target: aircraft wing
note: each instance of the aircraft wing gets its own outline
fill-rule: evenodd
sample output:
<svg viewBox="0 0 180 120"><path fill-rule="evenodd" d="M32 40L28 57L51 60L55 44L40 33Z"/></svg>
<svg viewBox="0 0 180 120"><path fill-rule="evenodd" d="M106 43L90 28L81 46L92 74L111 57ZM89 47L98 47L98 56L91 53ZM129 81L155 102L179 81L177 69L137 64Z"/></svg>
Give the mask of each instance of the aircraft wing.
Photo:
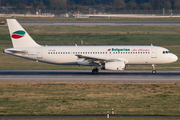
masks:
<svg viewBox="0 0 180 120"><path fill-rule="evenodd" d="M119 58L114 58L100 57L91 56L79 55L75 55L80 59L84 59L84 61L88 61L90 63L103 63L117 61L125 61L126 62L126 60L125 60L122 58L123 59Z"/></svg>

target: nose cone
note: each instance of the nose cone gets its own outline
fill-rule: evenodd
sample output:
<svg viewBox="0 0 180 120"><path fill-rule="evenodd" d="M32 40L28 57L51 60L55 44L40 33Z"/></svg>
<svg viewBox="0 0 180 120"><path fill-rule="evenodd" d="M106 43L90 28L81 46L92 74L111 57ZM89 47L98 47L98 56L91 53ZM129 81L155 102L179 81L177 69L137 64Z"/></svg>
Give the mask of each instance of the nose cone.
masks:
<svg viewBox="0 0 180 120"><path fill-rule="evenodd" d="M178 57L174 54L173 53L172 60L174 62L176 62L178 59Z"/></svg>

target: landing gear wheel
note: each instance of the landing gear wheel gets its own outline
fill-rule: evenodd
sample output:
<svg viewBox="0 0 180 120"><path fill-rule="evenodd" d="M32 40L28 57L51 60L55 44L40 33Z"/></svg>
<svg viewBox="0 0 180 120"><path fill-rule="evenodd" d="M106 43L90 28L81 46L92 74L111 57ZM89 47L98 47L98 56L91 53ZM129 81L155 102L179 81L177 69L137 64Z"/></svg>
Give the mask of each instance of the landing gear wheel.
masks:
<svg viewBox="0 0 180 120"><path fill-rule="evenodd" d="M156 70L152 70L152 74L156 74Z"/></svg>
<svg viewBox="0 0 180 120"><path fill-rule="evenodd" d="M93 74L97 74L98 73L98 69L96 68L97 69L93 69L92 72Z"/></svg>
<svg viewBox="0 0 180 120"><path fill-rule="evenodd" d="M97 69L99 68L96 68L97 74L99 70Z"/></svg>

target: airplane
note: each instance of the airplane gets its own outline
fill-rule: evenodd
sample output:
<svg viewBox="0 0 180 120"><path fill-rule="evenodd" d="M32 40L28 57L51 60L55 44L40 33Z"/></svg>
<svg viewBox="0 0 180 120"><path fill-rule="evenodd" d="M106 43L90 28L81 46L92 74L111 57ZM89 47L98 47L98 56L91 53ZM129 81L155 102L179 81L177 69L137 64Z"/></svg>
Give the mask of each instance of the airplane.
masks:
<svg viewBox="0 0 180 120"><path fill-rule="evenodd" d="M178 60L178 57L167 49L162 47L150 45L148 46L76 46L78 45L72 46L43 46L36 43L24 29L18 22L16 19L7 19L7 24L9 29L11 40L12 40L13 48L8 48L3 50L3 52L11 55L32 60L33 60L37 62L41 62L60 65L75 65L94 66L94 68L91 73L95 74L99 72L98 67L102 66L101 67L102 70L111 70L118 71L125 70L127 64L128 65L152 65L152 73L156 74L155 65L160 64L165 64L174 62Z"/></svg>

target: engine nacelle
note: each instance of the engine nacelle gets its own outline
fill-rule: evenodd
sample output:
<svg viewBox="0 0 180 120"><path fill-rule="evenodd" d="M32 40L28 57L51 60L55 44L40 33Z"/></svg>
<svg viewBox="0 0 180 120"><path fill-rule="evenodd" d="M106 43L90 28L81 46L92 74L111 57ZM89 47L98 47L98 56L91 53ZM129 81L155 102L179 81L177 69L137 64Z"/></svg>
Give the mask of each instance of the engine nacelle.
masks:
<svg viewBox="0 0 180 120"><path fill-rule="evenodd" d="M124 61L117 61L113 62L108 62L104 64L103 63L101 69L104 70L124 70L125 69L125 65Z"/></svg>

